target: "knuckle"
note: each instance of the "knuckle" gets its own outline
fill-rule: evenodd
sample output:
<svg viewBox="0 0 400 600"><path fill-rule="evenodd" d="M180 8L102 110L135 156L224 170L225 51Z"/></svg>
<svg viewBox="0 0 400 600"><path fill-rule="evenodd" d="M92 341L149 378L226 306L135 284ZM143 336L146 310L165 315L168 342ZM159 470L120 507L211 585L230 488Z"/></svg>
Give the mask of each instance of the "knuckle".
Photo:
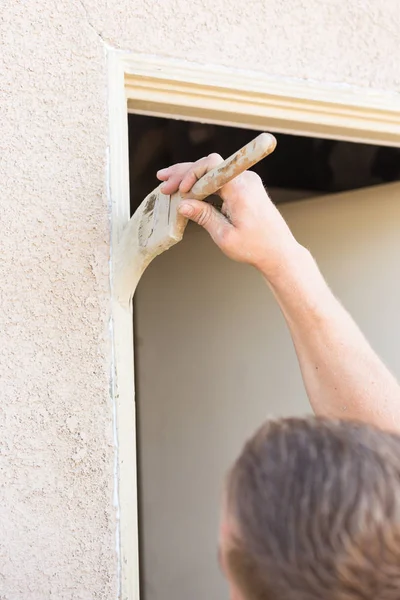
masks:
<svg viewBox="0 0 400 600"><path fill-rule="evenodd" d="M218 231L220 243L222 245L225 247L229 246L229 243L231 239L231 229L232 228L224 226L226 227L221 227L219 231Z"/></svg>
<svg viewBox="0 0 400 600"><path fill-rule="evenodd" d="M221 163L223 160L223 159L220 154L216 153L212 153L207 156L210 163L217 164Z"/></svg>
<svg viewBox="0 0 400 600"><path fill-rule="evenodd" d="M189 171L192 166L193 163L187 162L185 163L179 163L169 168L169 171L174 174L183 174Z"/></svg>
<svg viewBox="0 0 400 600"><path fill-rule="evenodd" d="M212 218L213 214L213 211L211 206L207 204L206 203L200 212L199 212L197 220L197 223L203 227L207 226L210 222Z"/></svg>
<svg viewBox="0 0 400 600"><path fill-rule="evenodd" d="M192 164L192 169L195 169L199 167L203 167L208 164L209 158L208 156L204 156L193 163Z"/></svg>
<svg viewBox="0 0 400 600"><path fill-rule="evenodd" d="M261 183L261 178L258 174L253 171L246 171L244 174L245 177L245 181L250 184L256 184Z"/></svg>
<svg viewBox="0 0 400 600"><path fill-rule="evenodd" d="M262 181L260 177L255 172L251 171L245 171L242 173L233 180L233 184L244 193L247 189L257 187L262 185Z"/></svg>
<svg viewBox="0 0 400 600"><path fill-rule="evenodd" d="M203 176L206 171L207 171L209 164L209 158L207 157L203 157L192 164L192 168L190 170L190 174L194 176L197 180L198 179Z"/></svg>

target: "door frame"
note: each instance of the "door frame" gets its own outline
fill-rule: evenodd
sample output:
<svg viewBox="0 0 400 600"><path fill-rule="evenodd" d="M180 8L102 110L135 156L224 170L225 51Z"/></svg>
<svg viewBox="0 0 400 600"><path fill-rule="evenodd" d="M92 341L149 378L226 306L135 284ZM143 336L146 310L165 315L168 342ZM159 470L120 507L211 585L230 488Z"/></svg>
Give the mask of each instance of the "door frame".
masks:
<svg viewBox="0 0 400 600"><path fill-rule="evenodd" d="M139 600L139 543L138 534L134 360L132 306L122 306L116 299L113 292L113 284L116 268L114 259L122 233L130 218L128 139L128 112L261 130L390 146L400 146L400 104L398 94L342 85L272 77L261 73L193 63L172 59L108 50L109 132L108 161L108 194L111 216L111 256L110 281L112 296L110 331L112 342L111 399L114 413L115 467L114 498L117 521L116 545L118 561L119 597L123 600Z"/></svg>

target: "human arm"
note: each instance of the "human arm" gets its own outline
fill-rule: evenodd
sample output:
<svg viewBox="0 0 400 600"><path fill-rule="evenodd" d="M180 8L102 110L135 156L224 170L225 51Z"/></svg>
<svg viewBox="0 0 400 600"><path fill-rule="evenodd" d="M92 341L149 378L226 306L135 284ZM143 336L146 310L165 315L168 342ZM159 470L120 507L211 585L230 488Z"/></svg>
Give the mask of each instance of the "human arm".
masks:
<svg viewBox="0 0 400 600"><path fill-rule="evenodd" d="M251 264L262 273L275 296L288 324L297 354L305 385L312 407L317 415L362 420L386 429L400 430L400 386L371 348L354 322L329 289L309 252L295 240L284 220L269 198L258 175L246 171L219 191L223 201L222 214L206 203L191 200L182 202L181 212L204 227L224 253L232 259ZM223 159L217 155L212 155L196 163L176 165L159 173L159 178L165 181L164 193L172 193L179 188L182 193L189 192L196 180Z"/></svg>

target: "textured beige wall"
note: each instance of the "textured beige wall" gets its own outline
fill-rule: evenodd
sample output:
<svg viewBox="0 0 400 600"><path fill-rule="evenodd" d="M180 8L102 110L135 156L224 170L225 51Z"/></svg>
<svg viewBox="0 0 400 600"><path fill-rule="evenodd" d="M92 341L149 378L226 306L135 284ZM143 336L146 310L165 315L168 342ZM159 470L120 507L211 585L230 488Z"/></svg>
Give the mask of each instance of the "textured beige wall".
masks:
<svg viewBox="0 0 400 600"><path fill-rule="evenodd" d="M149 0L82 0L87 10L88 17L94 28L107 43L137 52L158 54L201 62L263 71L273 76L310 79L392 90L400 88L400 74L397 61L400 25L400 13L397 0L363 0L356 2L345 0Z"/></svg>
<svg viewBox="0 0 400 600"><path fill-rule="evenodd" d="M79 3L11 0L2 5L0 66L1 80L0 182L2 194L0 205L0 259L1 263L0 307L0 596L2 600L109 599L116 597L115 513L113 506L113 459L112 412L109 394L109 217L105 189L105 160L107 137L105 61L104 45L85 20L85 14Z"/></svg>
<svg viewBox="0 0 400 600"><path fill-rule="evenodd" d="M246 438L268 416L303 414L310 412L291 341L279 309L261 277L252 269L234 263L223 257L203 231L192 225L182 243L160 257L151 265L140 282L136 298L137 384L140 412L143 532L146 600L201 600L205 598L228 598L217 566L216 549L219 495L226 470ZM400 300L399 255L400 189L399 185L358 193L351 197L346 194L282 206L282 210L297 237L312 250L334 291L353 315L375 348L400 377L400 320L398 316Z"/></svg>
<svg viewBox="0 0 400 600"><path fill-rule="evenodd" d="M261 70L270 75L300 77L397 90L400 76L396 64L399 18L396 1L359 3L280 0L201 0L164 0L160 2L140 0L3 0L0 15L0 183L2 192L0 249L1 271L0 300L0 448L0 595L3 600L84 599L108 599L116 596L115 510L113 504L113 469L112 406L109 395L110 343L108 332L109 304L109 218L106 165L107 132L106 46L147 53ZM241 372L236 363L232 378L238 378ZM222 363L222 374L229 368Z"/></svg>

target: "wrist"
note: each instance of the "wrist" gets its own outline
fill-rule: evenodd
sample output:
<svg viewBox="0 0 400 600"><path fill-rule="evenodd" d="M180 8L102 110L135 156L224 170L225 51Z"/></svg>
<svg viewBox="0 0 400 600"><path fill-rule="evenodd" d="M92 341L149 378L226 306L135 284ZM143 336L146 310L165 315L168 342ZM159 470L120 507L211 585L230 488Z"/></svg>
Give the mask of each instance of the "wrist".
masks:
<svg viewBox="0 0 400 600"><path fill-rule="evenodd" d="M270 285L274 288L298 278L301 273L315 265L314 260L309 251L295 240L292 244L281 253L278 259L271 262L271 260L261 261L257 268Z"/></svg>
<svg viewBox="0 0 400 600"><path fill-rule="evenodd" d="M313 315L321 324L321 320L331 320L333 315L337 313L337 301L323 278L315 261L310 252L304 247L298 244L297 248L290 253L278 266L275 270L261 271L286 317L289 322L292 318L299 319L299 313L307 312L308 316Z"/></svg>

